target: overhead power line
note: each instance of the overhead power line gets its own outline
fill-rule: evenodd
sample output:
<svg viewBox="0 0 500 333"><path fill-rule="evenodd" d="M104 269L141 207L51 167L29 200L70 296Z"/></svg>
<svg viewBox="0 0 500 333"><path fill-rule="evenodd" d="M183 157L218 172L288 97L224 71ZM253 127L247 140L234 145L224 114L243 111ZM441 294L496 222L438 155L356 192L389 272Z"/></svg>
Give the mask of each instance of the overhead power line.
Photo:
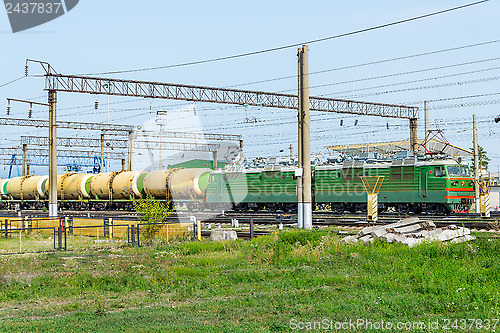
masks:
<svg viewBox="0 0 500 333"><path fill-rule="evenodd" d="M371 96L376 96L386 94L403 92L420 90L436 88L442 87L459 86L476 83L479 83L500 80L500 76L492 77L473 80L461 81L446 83L423 86L398 89L387 91L378 92L370 93L359 95L348 97L351 98L355 98Z"/></svg>
<svg viewBox="0 0 500 333"><path fill-rule="evenodd" d="M463 96L450 97L446 98L432 99L427 100L428 103L447 101L451 100L466 99L482 97L490 96L495 95L499 95L500 93L496 92L497 93L490 93L473 95ZM402 104L409 105L414 105L421 104L425 102L426 101L422 100L420 101L416 101L404 103Z"/></svg>
<svg viewBox="0 0 500 333"><path fill-rule="evenodd" d="M290 44L282 46L261 50L210 59L188 62L178 64L145 68L113 71L82 74L83 75L107 75L137 72L147 71L171 68L188 66L209 63L256 55L301 46L305 44L310 44L322 42L329 40L336 39L362 33L380 29L405 23L422 19L462 9L487 2L490 0L482 0L479 1L426 14L375 26L354 31L326 37L307 41L299 43Z"/></svg>
<svg viewBox="0 0 500 333"><path fill-rule="evenodd" d="M322 94L317 96L326 96L337 95L337 96L342 94L355 92L375 89L388 87L393 86L397 86L406 84L429 81L433 80L453 77L465 75L472 74L500 69L500 67L492 67L494 68L489 68L471 71L452 74L447 75L421 79L407 81L399 82L371 87L361 88L332 93ZM351 98L358 97L362 97L360 96L354 96Z"/></svg>
<svg viewBox="0 0 500 333"><path fill-rule="evenodd" d="M309 89L317 88L336 85L373 80L398 76L413 74L431 71L450 68L480 63L498 60L500 59L500 57L495 57L497 58L492 58L455 64L422 69L415 70L397 73L383 75L372 77L356 79L338 82L332 83L321 84L321 85L310 86ZM290 89L278 91L278 92L282 92L295 91L296 89L295 87L294 89Z"/></svg>
<svg viewBox="0 0 500 333"><path fill-rule="evenodd" d="M446 52L459 50L496 43L500 42L500 39L491 41L473 44L433 51L416 54L381 60L365 63L340 67L331 69L328 69L312 72L305 74L310 76L313 75L342 70L362 67L372 65L402 60L418 57L436 54ZM225 87L229 88L248 85L264 83L288 79L293 79L297 78L297 74L286 76L281 77L262 80L250 82L231 85Z"/></svg>
<svg viewBox="0 0 500 333"><path fill-rule="evenodd" d="M8 85L18 81L26 77L27 76L23 76L21 77L20 77L11 81L8 82L1 85L0 84L0 88Z"/></svg>

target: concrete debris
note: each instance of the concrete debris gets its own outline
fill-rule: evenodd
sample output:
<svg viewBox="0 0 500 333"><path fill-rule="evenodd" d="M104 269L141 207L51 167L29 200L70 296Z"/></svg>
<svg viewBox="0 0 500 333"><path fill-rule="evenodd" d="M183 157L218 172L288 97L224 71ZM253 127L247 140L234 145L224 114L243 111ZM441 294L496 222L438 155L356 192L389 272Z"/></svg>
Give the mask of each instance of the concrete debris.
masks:
<svg viewBox="0 0 500 333"><path fill-rule="evenodd" d="M403 219L395 223L383 226L372 226L364 228L355 235L345 237L342 241L348 244L362 242L365 244L371 243L377 238L389 243L400 243L405 244L411 247L418 245L426 241L436 241L452 243L457 243L476 239L471 235L470 229L453 225L441 228L437 228L435 224L431 221L422 221L417 217L413 217Z"/></svg>
<svg viewBox="0 0 500 333"><path fill-rule="evenodd" d="M210 235L210 239L213 241L221 241L232 240L239 239L235 230L229 230L217 229L212 231Z"/></svg>

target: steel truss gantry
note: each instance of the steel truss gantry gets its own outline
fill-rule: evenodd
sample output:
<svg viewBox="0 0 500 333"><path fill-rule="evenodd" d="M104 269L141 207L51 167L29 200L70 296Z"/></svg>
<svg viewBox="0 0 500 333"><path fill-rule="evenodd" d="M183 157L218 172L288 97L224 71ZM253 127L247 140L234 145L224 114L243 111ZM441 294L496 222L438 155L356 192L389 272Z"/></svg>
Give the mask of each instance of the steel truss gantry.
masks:
<svg viewBox="0 0 500 333"><path fill-rule="evenodd" d="M57 157L80 158L92 158L99 157L100 153L95 151L83 150L57 150ZM16 155L21 156L23 153L21 148L0 148L0 155L4 155L9 156ZM121 160L127 157L123 152L106 151L105 154L105 158L109 160ZM32 148L27 151L27 155L30 156L44 156L44 157L49 155L49 149Z"/></svg>
<svg viewBox="0 0 500 333"><path fill-rule="evenodd" d="M218 144L185 143L183 142L169 142L147 141L134 141L134 149L143 149L191 151L214 152L221 146ZM91 147L89 148L101 147L102 143L102 139L88 138L64 138L58 137L56 143L58 146L71 147ZM29 136L21 136L21 143L24 144L33 146L47 146L49 143L49 137ZM129 146L129 140L107 140L103 143L105 147L111 149L127 149Z"/></svg>
<svg viewBox="0 0 500 333"><path fill-rule="evenodd" d="M209 133L176 132L178 131L165 131L160 134L160 133L156 131L136 130L134 126L130 125L122 125L98 123L75 122L65 121L57 121L57 128L84 130L102 131L107 135L126 135L134 131L135 136L142 135L156 137L187 139L193 139L223 141L242 141L242 135L219 134ZM42 128L41 127L49 128L49 120L26 119L0 118L0 125L23 126Z"/></svg>
<svg viewBox="0 0 500 333"><path fill-rule="evenodd" d="M180 100L202 102L269 107L273 108L298 109L298 95L221 88L154 82L91 77L85 76L65 75L47 72L45 79L45 90L54 91L109 95ZM338 99L322 97L310 97L310 110L361 115L409 119L417 118L418 107Z"/></svg>

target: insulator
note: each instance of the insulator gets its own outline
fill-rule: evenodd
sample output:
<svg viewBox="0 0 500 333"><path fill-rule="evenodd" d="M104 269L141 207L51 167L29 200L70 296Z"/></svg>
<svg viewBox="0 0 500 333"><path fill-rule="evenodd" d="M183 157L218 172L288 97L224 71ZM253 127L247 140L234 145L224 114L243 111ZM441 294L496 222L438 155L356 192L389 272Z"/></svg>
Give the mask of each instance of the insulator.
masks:
<svg viewBox="0 0 500 333"><path fill-rule="evenodd" d="M340 126L343 126L343 119L341 119L340 122Z"/></svg>
<svg viewBox="0 0 500 333"><path fill-rule="evenodd" d="M28 66L26 63L25 70L25 76L28 76Z"/></svg>
<svg viewBox="0 0 500 333"><path fill-rule="evenodd" d="M389 129L389 125L387 121L386 126L386 128Z"/></svg>
<svg viewBox="0 0 500 333"><path fill-rule="evenodd" d="M7 115L11 115L10 114L11 107L9 106L7 106Z"/></svg>
<svg viewBox="0 0 500 333"><path fill-rule="evenodd" d="M32 109L29 109L28 118L32 118Z"/></svg>
<svg viewBox="0 0 500 333"><path fill-rule="evenodd" d="M96 101L95 104L95 108L97 111L98 107L98 101Z"/></svg>
<svg viewBox="0 0 500 333"><path fill-rule="evenodd" d="M356 119L354 125L355 126L357 126L358 123L358 119Z"/></svg>

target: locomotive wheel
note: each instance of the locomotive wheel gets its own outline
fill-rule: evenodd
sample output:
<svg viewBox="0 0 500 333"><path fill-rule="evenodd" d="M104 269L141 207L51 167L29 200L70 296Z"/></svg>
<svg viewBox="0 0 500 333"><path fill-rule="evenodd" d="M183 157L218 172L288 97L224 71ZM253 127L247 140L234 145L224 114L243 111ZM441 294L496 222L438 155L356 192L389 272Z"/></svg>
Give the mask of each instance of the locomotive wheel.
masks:
<svg viewBox="0 0 500 333"><path fill-rule="evenodd" d="M277 207L276 204L272 203L270 203L266 205L266 209L270 212L275 212L277 211Z"/></svg>
<svg viewBox="0 0 500 333"><path fill-rule="evenodd" d="M330 204L331 210L334 213L340 214L343 213L345 209L344 210L344 205L341 203L332 203Z"/></svg>

